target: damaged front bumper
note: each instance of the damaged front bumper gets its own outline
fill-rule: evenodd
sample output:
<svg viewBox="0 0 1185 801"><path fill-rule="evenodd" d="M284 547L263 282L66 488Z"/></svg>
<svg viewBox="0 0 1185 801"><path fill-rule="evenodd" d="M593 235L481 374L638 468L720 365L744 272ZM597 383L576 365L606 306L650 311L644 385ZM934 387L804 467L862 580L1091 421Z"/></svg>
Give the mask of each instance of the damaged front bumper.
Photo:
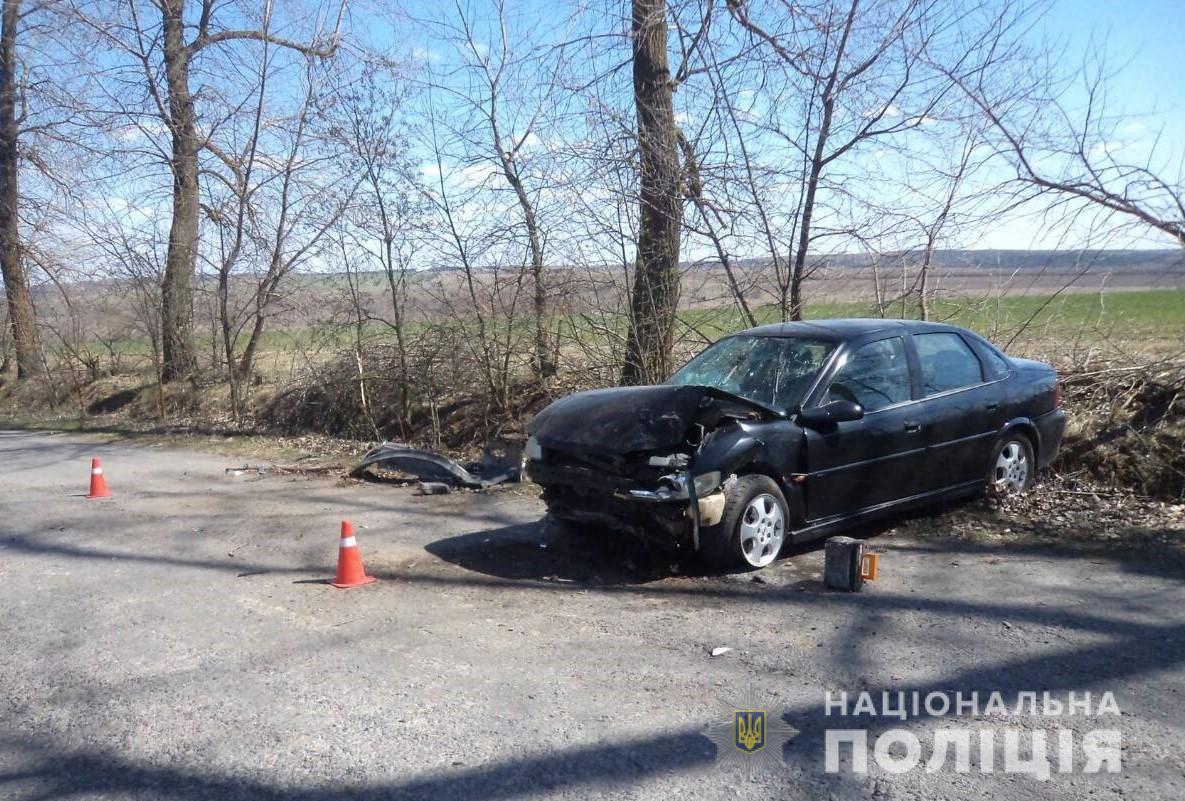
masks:
<svg viewBox="0 0 1185 801"><path fill-rule="evenodd" d="M717 525L723 516L726 484L717 471L699 475L693 481L687 471L662 475L655 486L642 488L637 480L584 466L551 464L529 459L526 463L526 477L544 488L544 497L552 513L559 518L582 523L594 523L624 530L650 541L669 546L698 548L698 530L703 527Z"/></svg>
<svg viewBox="0 0 1185 801"><path fill-rule="evenodd" d="M676 502L691 503L694 489L695 509L697 513L694 517L698 526L716 526L722 519L726 496L721 484L721 477L718 471L697 475L693 482L689 472L674 476L664 476L664 481L669 482L655 490L632 489L629 494L631 499L644 502L659 503Z"/></svg>

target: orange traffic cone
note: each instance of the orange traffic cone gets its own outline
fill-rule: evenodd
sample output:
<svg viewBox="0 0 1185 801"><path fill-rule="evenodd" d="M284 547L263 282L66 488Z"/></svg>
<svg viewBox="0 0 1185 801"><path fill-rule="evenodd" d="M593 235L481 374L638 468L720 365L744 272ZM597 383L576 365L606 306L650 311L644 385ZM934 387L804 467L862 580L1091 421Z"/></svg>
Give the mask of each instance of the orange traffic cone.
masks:
<svg viewBox="0 0 1185 801"><path fill-rule="evenodd" d="M104 477L100 458L93 458L91 466L90 486L89 493L86 497L89 499L100 499L112 497Z"/></svg>
<svg viewBox="0 0 1185 801"><path fill-rule="evenodd" d="M354 529L350 521L342 520L338 565L335 579L330 583L336 588L349 588L364 585L377 581L374 577L366 575L354 533Z"/></svg>

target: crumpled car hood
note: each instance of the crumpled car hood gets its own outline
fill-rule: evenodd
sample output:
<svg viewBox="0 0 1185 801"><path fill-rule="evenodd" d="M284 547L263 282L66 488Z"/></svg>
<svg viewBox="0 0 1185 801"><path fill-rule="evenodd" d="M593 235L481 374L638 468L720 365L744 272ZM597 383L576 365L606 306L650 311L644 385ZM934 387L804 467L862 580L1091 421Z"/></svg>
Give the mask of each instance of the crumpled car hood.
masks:
<svg viewBox="0 0 1185 801"><path fill-rule="evenodd" d="M557 400L538 413L528 426L528 432L544 447L570 450L577 449L613 454L670 449L683 444L706 396L716 394L706 387L670 385L613 388L581 392Z"/></svg>

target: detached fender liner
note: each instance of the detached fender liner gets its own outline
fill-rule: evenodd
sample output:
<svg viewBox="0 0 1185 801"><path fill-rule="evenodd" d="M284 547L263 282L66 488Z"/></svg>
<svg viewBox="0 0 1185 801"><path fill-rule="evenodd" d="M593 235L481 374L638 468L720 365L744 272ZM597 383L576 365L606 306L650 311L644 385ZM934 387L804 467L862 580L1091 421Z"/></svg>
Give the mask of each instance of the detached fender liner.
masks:
<svg viewBox="0 0 1185 801"><path fill-rule="evenodd" d="M441 481L457 486L473 489L483 489L509 481L519 481L520 473L518 467L499 464L475 465L474 469L482 469L480 474L476 474L460 464L440 454L400 444L384 442L366 453L350 471L349 476L360 477L372 464L410 474L424 481ZM496 469L496 473L486 478L486 473Z"/></svg>

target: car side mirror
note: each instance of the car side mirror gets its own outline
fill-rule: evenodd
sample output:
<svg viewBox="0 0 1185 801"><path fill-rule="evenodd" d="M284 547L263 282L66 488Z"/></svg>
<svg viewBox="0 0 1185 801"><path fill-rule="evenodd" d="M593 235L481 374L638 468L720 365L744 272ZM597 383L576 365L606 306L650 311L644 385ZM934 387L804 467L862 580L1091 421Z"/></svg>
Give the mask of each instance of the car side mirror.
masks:
<svg viewBox="0 0 1185 801"><path fill-rule="evenodd" d="M864 408L859 404L849 400L837 399L823 405L801 410L798 416L800 424L816 429L832 427L838 423L858 420L864 418Z"/></svg>

